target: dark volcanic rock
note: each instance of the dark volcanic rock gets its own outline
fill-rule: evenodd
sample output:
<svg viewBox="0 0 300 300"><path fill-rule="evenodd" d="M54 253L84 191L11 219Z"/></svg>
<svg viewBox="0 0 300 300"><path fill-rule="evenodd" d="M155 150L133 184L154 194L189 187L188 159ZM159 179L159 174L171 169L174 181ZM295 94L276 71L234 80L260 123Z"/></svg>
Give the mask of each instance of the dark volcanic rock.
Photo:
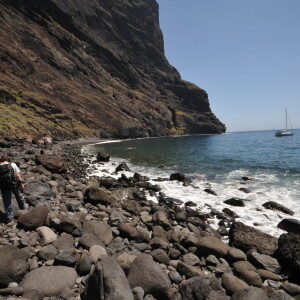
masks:
<svg viewBox="0 0 300 300"><path fill-rule="evenodd" d="M6 118L0 133L11 134L22 133L36 135L49 134L61 137L96 136L125 138L152 136L180 133L221 133L225 131L225 127L211 112L207 93L193 84L182 80L177 70L169 64L165 56L163 38L159 25L159 8L156 1L108 1L100 0L74 1L70 0L20 1L3 0L0 5L1 39L0 51L1 55L0 98L9 112L11 103L17 106L15 109L24 113L24 117L17 123L14 118ZM15 51L15 42L21 51ZM13 91L20 91L16 95Z"/></svg>
<svg viewBox="0 0 300 300"><path fill-rule="evenodd" d="M27 260L29 257L27 253L13 246L5 246L0 248L0 287L6 287L9 283L14 282L19 282L23 277L26 273L29 267Z"/></svg>
<svg viewBox="0 0 300 300"><path fill-rule="evenodd" d="M110 155L105 152L101 151L99 151L97 155L97 157L96 157L98 162L109 162L110 158Z"/></svg>
<svg viewBox="0 0 300 300"><path fill-rule="evenodd" d="M190 182L190 179L185 176L184 174L180 173L174 173L170 175L170 180L172 181L176 181L174 180L181 182L186 183Z"/></svg>
<svg viewBox="0 0 300 300"><path fill-rule="evenodd" d="M234 197L230 199L224 201L224 203L229 205L243 207L245 206L244 200L239 198Z"/></svg>
<svg viewBox="0 0 300 300"><path fill-rule="evenodd" d="M130 172L130 168L128 166L126 162L123 162L121 163L116 167L115 172L117 173L121 171L126 171Z"/></svg>
<svg viewBox="0 0 300 300"><path fill-rule="evenodd" d="M127 279L124 272L114 259L110 257L106 256L102 257L101 261L97 263L88 279L86 289L84 293L83 299L89 300L92 299L98 300L102 299L111 300L117 299L122 300L133 300L134 298Z"/></svg>
<svg viewBox="0 0 300 300"><path fill-rule="evenodd" d="M143 288L146 294L151 294L158 299L165 299L171 286L170 280L166 272L160 267L158 263L154 262L151 256L144 254L137 257L132 264L129 270L128 278L131 288L137 287L139 286Z"/></svg>
<svg viewBox="0 0 300 300"><path fill-rule="evenodd" d="M180 284L180 291L184 300L203 300L207 299L207 298L211 292L216 291L220 292L220 294L226 296L225 291L222 287L221 284L217 278L212 274L203 274L203 275L189 279L185 281ZM210 298L213 299L215 298Z"/></svg>
<svg viewBox="0 0 300 300"><path fill-rule="evenodd" d="M296 219L288 218L287 219L283 219L277 226L277 227L290 233L300 234L300 221Z"/></svg>
<svg viewBox="0 0 300 300"><path fill-rule="evenodd" d="M64 160L59 157L52 155L38 155L40 156L36 156L36 163L39 165L41 165L46 169L52 172L59 173L63 173L66 171L65 164Z"/></svg>
<svg viewBox="0 0 300 300"><path fill-rule="evenodd" d="M274 201L269 201L265 203L262 206L267 209L280 211L286 214L293 215L294 215L294 212L288 208Z"/></svg>
<svg viewBox="0 0 300 300"><path fill-rule="evenodd" d="M284 266L288 266L295 274L298 278L298 282L300 282L299 278L300 270L300 235L288 233L289 234L285 234L281 235L278 241L278 248L277 252L278 258L282 261Z"/></svg>
<svg viewBox="0 0 300 300"><path fill-rule="evenodd" d="M230 228L229 237L229 241L230 245L242 250L247 251L251 249L255 249L262 254L273 255L276 249L277 249L277 245L278 239L260 231L256 229L243 224L239 222L234 222Z"/></svg>
<svg viewBox="0 0 300 300"><path fill-rule="evenodd" d="M28 212L20 216L17 221L19 226L28 230L32 230L37 228L43 226L47 218L49 211L50 210L46 207L42 206L39 206L32 209Z"/></svg>

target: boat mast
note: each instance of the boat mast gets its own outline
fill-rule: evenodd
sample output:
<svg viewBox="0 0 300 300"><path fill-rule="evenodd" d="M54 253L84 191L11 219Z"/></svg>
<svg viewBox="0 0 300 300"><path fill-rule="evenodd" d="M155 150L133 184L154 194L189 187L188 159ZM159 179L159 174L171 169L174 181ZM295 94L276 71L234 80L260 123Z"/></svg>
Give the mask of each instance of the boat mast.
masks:
<svg viewBox="0 0 300 300"><path fill-rule="evenodd" d="M288 121L287 112L287 108L285 107L286 123L286 132L287 130L287 125Z"/></svg>

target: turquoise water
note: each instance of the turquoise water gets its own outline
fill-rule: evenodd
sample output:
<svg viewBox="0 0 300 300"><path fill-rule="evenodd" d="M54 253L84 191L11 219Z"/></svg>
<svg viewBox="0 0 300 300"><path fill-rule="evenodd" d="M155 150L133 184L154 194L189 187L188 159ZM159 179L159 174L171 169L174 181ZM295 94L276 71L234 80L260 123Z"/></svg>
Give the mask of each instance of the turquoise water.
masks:
<svg viewBox="0 0 300 300"><path fill-rule="evenodd" d="M170 196L186 201L191 200L198 202L201 207L213 205L223 207L222 201L229 197L238 196L248 201L248 207L239 212L250 224L259 221L265 223L264 219L254 218L247 210L261 210L261 204L271 200L279 202L295 210L296 216L300 215L300 130L295 130L295 135L290 137L275 137L273 131L238 132L220 135L198 135L175 137L169 137L129 140L90 146L89 151L96 153L100 149L107 151L113 158L114 164L124 160L128 162L133 170L149 175L153 179L157 177L167 177L173 172L183 172L193 179L195 188L180 188L169 182L160 183L164 192ZM211 187L217 192L218 197L210 196L203 192L204 187ZM253 181L241 184L241 176L254 177ZM246 187L251 191L248 195L237 190L241 187ZM268 211L268 217L276 224L277 216ZM165 165L164 170L157 167L161 164ZM112 165L110 171L116 167Z"/></svg>

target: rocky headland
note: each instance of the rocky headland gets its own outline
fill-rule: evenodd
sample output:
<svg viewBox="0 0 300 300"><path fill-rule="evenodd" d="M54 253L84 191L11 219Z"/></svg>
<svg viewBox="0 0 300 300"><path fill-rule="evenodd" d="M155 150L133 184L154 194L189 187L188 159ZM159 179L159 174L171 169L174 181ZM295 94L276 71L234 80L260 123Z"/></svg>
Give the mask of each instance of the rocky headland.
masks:
<svg viewBox="0 0 300 300"><path fill-rule="evenodd" d="M109 154L99 152L97 156L87 156L81 152L81 146L74 143L51 143L48 139L31 142L25 140L7 138L0 142L2 153L11 154L22 170L26 183L25 193L30 207L25 211L15 211L16 219L13 224L0 224L0 299L119 299L152 300L156 299L209 300L261 300L300 299L300 234L299 221L292 218L293 212L274 202L265 203L265 207L285 213L286 217L277 225L286 231L278 239L240 222L234 211L234 205L242 205L240 199L229 199L233 209L213 210L209 213L202 213L193 202L184 202L169 198L160 191L159 183L153 184L141 173L128 178L123 172L129 167L124 162L116 167L117 180L108 174L104 177L88 176L94 166L107 163L110 159ZM182 184L190 184L183 174L170 174L170 179ZM211 228L209 219L215 217L219 220L218 229ZM147 199L147 194L157 197L156 203ZM251 178L244 177L245 182Z"/></svg>
<svg viewBox="0 0 300 300"><path fill-rule="evenodd" d="M193 84L183 80L177 70L165 58L163 37L159 24L159 8L156 0L87 0L83 1L63 0L1 0L0 5L0 134L12 134L22 136L50 136L61 139L92 136L103 137L128 138L191 133L224 133L225 127L211 111L207 93Z"/></svg>

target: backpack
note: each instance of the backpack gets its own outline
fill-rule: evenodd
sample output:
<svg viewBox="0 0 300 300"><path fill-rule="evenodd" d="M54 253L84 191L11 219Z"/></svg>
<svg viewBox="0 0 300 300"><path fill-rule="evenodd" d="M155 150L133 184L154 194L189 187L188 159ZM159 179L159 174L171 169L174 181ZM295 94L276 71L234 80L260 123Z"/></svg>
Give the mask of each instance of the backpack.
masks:
<svg viewBox="0 0 300 300"><path fill-rule="evenodd" d="M7 186L14 185L17 181L13 167L12 168L11 164L3 164L1 165L0 166L0 186Z"/></svg>

